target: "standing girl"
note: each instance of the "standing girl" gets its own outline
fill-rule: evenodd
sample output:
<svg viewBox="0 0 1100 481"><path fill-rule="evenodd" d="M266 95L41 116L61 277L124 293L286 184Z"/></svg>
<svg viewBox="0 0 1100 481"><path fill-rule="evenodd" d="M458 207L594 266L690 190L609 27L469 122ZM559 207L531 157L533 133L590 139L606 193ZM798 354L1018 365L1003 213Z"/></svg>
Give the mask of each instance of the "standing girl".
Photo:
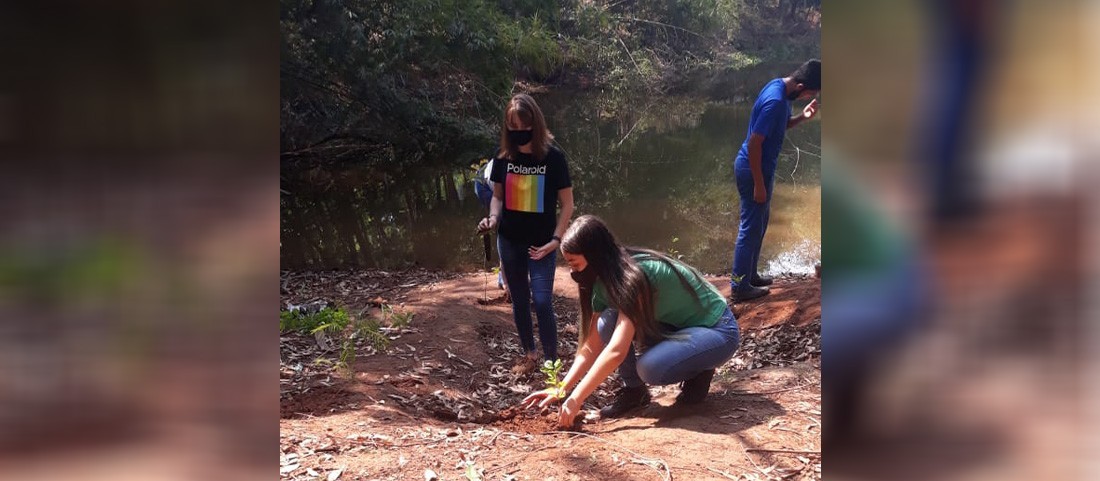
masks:
<svg viewBox="0 0 1100 481"><path fill-rule="evenodd" d="M568 166L562 151L549 144L553 137L547 128L543 114L533 98L525 94L517 94L507 104L501 136L501 148L493 162L490 178L493 184L493 197L490 204L490 215L479 222L478 228L482 231L498 229L498 248L508 289L512 297L513 316L525 354L512 369L518 373L529 373L537 367L537 355L532 331L531 306L533 302L538 321L539 337L546 360L557 360L557 340L556 323L551 303L555 268L556 251L573 212L573 198Z"/></svg>
<svg viewBox="0 0 1100 481"><path fill-rule="evenodd" d="M693 268L654 251L622 247L599 217L586 215L578 218L563 236L562 252L571 269L576 272L592 271L596 278L592 298L593 315L581 322L579 347L561 391L549 389L536 392L525 398L524 405L545 407L556 399L564 398L560 412L559 425L570 427L586 398L617 368L624 384L613 403L600 411L602 417L616 417L651 402L646 384L662 385L682 383L677 405L699 403L706 397L716 368L731 358L739 346L739 327L723 296Z"/></svg>

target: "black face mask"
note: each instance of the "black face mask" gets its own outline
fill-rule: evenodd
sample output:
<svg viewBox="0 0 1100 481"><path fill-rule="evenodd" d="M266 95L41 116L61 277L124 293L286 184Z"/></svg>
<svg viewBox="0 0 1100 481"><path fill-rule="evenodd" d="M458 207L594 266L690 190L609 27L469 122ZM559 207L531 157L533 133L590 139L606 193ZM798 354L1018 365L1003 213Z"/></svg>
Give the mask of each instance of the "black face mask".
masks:
<svg viewBox="0 0 1100 481"><path fill-rule="evenodd" d="M570 275L575 282L582 286L590 288L596 281L598 277L595 270L590 265L579 271L571 271Z"/></svg>
<svg viewBox="0 0 1100 481"><path fill-rule="evenodd" d="M513 130L509 129L507 132L509 140L514 146L522 146L531 142L533 138L533 130Z"/></svg>

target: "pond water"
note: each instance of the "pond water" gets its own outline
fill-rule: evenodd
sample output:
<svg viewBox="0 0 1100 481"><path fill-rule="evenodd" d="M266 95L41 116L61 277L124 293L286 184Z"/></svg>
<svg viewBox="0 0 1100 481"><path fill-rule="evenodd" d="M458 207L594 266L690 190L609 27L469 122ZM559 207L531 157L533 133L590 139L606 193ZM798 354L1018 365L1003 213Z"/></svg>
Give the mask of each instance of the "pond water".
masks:
<svg viewBox="0 0 1100 481"><path fill-rule="evenodd" d="M567 153L574 187L576 215L589 213L602 216L624 243L666 251L709 273L729 273L735 239L739 202L733 178L732 159L744 138L754 96L768 79L788 72L787 66L758 72L735 100L710 101L711 95L677 95L624 102L602 93L556 91L535 95L559 146ZM473 193L471 166L478 158L473 155L459 166L429 169L373 187L368 174L354 171L311 173L314 177L341 179L320 189L297 184L282 194L282 268L313 269L360 266L390 269L412 266L467 271L486 267L482 238L474 233L477 221L486 214ZM770 223L762 252L762 269L774 274L784 272L810 273L820 257L820 123L815 120L789 130L780 157Z"/></svg>

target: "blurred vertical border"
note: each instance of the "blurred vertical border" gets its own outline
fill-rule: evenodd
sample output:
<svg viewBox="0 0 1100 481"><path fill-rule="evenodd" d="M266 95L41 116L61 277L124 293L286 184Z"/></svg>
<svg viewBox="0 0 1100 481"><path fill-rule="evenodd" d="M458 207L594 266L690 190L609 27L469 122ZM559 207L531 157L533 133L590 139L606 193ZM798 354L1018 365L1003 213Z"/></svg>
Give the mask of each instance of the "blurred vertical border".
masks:
<svg viewBox="0 0 1100 481"><path fill-rule="evenodd" d="M278 3L193 1L17 2L0 7L0 159L0 472L3 479L270 479L277 467L277 332L271 319L277 302L278 250Z"/></svg>
<svg viewBox="0 0 1100 481"><path fill-rule="evenodd" d="M824 5L828 21L823 27L823 163L823 334L825 479L1070 480L1100 479L1097 463L1100 398L1095 387L1097 368L1098 231L1096 98L1090 85L1098 72L1097 2L1016 0L948 0L879 2L839 0Z"/></svg>

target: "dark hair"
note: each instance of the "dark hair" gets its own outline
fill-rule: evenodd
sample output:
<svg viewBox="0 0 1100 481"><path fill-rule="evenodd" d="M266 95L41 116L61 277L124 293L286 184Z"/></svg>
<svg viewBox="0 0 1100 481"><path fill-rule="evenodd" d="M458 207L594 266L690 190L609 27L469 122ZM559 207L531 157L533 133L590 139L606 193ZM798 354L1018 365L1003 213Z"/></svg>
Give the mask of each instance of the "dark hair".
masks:
<svg viewBox="0 0 1100 481"><path fill-rule="evenodd" d="M803 84L806 89L813 90L821 90L821 61L818 59L810 59L803 64L789 76L794 82Z"/></svg>
<svg viewBox="0 0 1100 481"><path fill-rule="evenodd" d="M600 218L592 215L583 215L574 220L562 238L561 248L565 253L583 255L588 265L584 271L588 279L597 278L603 283L609 303L633 321L636 329L635 342L642 344L648 339L660 339L664 337L654 313L654 291L648 279L632 256L641 253L645 258L657 260L666 264L675 272L684 288L694 296L697 303L702 307L702 302L695 291L675 266L678 262L658 252L647 249L625 247L618 243L612 232ZM581 345L590 328L591 318L582 317L579 332ZM692 273L702 278L698 271L689 267Z"/></svg>
<svg viewBox="0 0 1100 481"><path fill-rule="evenodd" d="M514 159L518 153L518 146L512 145L508 135L508 124L510 118L514 118L532 127L531 149L536 159L541 160L545 158L549 149L549 143L554 138L547 128L544 116L534 99L529 94L515 94L508 103L505 110L501 130L501 138L500 142L501 148L499 155L501 158Z"/></svg>

